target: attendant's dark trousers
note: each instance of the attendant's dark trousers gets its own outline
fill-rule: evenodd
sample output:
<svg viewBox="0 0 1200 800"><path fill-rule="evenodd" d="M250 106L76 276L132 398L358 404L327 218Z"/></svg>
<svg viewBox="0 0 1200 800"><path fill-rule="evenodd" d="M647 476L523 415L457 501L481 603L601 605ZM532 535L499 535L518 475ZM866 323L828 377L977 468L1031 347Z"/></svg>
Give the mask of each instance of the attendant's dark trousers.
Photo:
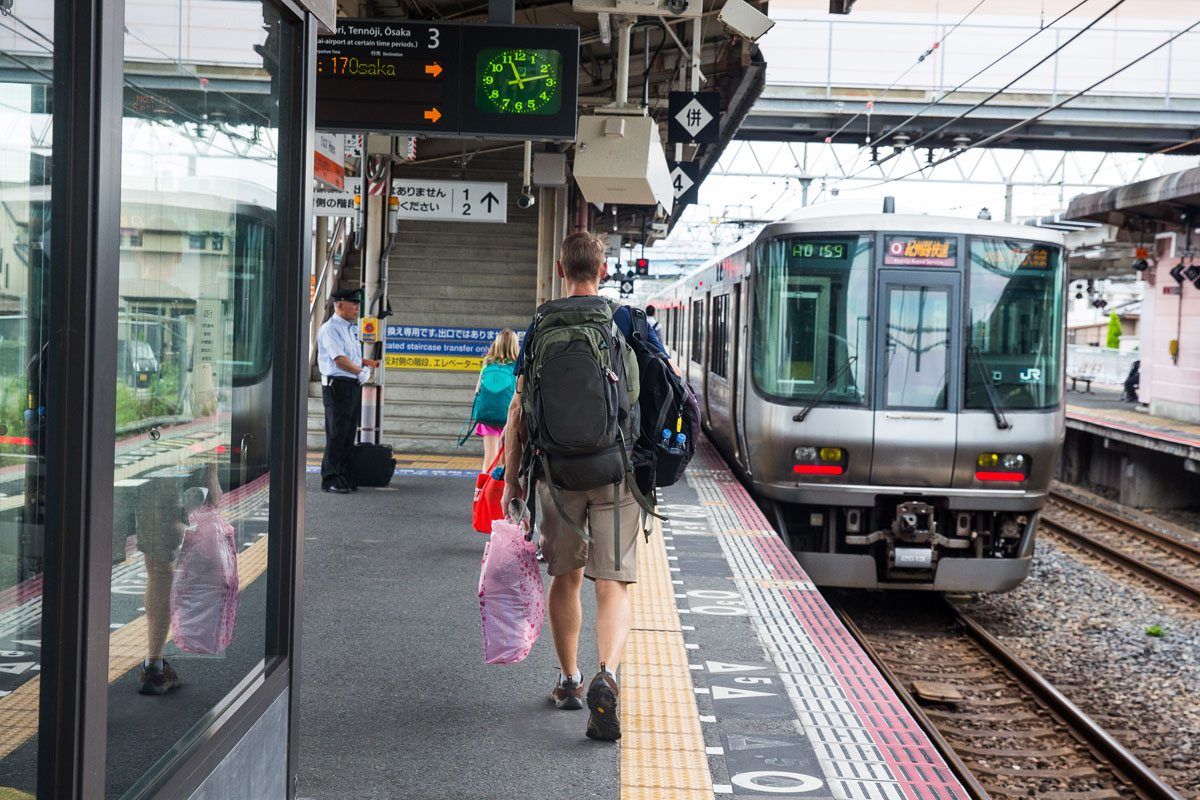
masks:
<svg viewBox="0 0 1200 800"><path fill-rule="evenodd" d="M328 385L322 387L325 421L326 445L321 467L322 487L326 489L339 484L349 487L353 485L348 472L348 463L359 424L361 411L361 387L356 379L340 378L330 378Z"/></svg>

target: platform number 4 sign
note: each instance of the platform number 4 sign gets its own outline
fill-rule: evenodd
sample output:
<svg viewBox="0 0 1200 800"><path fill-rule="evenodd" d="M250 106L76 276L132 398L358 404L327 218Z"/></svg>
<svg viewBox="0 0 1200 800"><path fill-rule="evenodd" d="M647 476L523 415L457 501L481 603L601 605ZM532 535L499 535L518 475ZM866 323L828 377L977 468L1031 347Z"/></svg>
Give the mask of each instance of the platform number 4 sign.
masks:
<svg viewBox="0 0 1200 800"><path fill-rule="evenodd" d="M699 179L699 165L694 162L672 162L670 166L670 173L674 196L675 208L696 203L698 195Z"/></svg>
<svg viewBox="0 0 1200 800"><path fill-rule="evenodd" d="M715 143L719 140L720 96L718 92L670 92L668 100L668 141L674 143Z"/></svg>

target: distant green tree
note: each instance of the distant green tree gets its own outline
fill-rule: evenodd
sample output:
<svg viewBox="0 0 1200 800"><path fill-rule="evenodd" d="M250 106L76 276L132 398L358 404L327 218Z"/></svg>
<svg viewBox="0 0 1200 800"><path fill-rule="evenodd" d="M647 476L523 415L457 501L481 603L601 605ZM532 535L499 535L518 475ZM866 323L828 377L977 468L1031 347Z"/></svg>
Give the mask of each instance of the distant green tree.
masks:
<svg viewBox="0 0 1200 800"><path fill-rule="evenodd" d="M1106 347L1112 349L1118 349L1120 344L1121 328L1120 320L1117 313L1111 312L1109 318L1106 339Z"/></svg>

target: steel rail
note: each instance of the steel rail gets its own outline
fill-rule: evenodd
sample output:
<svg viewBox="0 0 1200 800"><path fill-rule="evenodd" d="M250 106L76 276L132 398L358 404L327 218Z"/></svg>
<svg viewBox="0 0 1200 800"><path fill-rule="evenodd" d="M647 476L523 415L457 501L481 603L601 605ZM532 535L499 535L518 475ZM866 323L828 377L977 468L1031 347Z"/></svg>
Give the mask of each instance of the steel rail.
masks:
<svg viewBox="0 0 1200 800"><path fill-rule="evenodd" d="M950 600L944 598L950 614L970 639L1065 725L1100 759L1106 763L1145 800L1185 800L1180 794L1034 669ZM916 700L871 644L868 638L841 606L831 601L833 610L941 753L968 793L977 798L988 798L987 792Z"/></svg>
<svg viewBox="0 0 1200 800"><path fill-rule="evenodd" d="M1050 500L1066 507L1071 511L1095 517L1118 529L1130 530L1160 546L1200 565L1200 547L1188 543L1149 527L1138 521L1125 518L1105 509L1089 506L1078 499L1050 490Z"/></svg>
<svg viewBox="0 0 1200 800"><path fill-rule="evenodd" d="M987 631L968 614L947 599L947 604L958 622L977 644L983 648L1040 700L1052 709L1103 758L1107 760L1119 771L1120 775L1152 800L1185 800L1180 794L1034 669Z"/></svg>
<svg viewBox="0 0 1200 800"><path fill-rule="evenodd" d="M870 643L866 636L841 606L830 601L830 606L841 622L873 663L938 751L972 800L990 800L990 795L939 730L934 722L896 674L890 668Z"/></svg>
<svg viewBox="0 0 1200 800"><path fill-rule="evenodd" d="M1200 605L1200 587L1174 576L1123 551L1117 549L1084 532L1068 527L1061 523L1050 520L1043 516L1040 521L1041 526L1049 532L1113 564L1144 578L1169 591L1189 604Z"/></svg>

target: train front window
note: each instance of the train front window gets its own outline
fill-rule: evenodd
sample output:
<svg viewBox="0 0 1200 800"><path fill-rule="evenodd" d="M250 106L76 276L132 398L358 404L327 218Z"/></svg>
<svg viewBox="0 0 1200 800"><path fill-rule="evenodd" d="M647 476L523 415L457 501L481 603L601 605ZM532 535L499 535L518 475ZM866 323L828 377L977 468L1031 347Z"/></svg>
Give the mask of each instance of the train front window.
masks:
<svg viewBox="0 0 1200 800"><path fill-rule="evenodd" d="M864 236L777 239L769 242L762 248L755 302L753 373L757 388L767 395L786 400L810 399L827 388L821 402L848 404L863 404L866 395L870 255L870 240Z"/></svg>
<svg viewBox="0 0 1200 800"><path fill-rule="evenodd" d="M966 409L989 409L988 383L994 388L1000 407L1019 409L1044 408L1057 406L1061 382L1062 276L1060 249L1052 245L999 239L976 239L970 243L969 343L965 357Z"/></svg>
<svg viewBox="0 0 1200 800"><path fill-rule="evenodd" d="M886 406L893 408L945 409L947 405L947 388L949 380L950 334L950 292L945 289L922 286L896 286L888 290L886 314L886 342L884 379L886 383Z"/></svg>

